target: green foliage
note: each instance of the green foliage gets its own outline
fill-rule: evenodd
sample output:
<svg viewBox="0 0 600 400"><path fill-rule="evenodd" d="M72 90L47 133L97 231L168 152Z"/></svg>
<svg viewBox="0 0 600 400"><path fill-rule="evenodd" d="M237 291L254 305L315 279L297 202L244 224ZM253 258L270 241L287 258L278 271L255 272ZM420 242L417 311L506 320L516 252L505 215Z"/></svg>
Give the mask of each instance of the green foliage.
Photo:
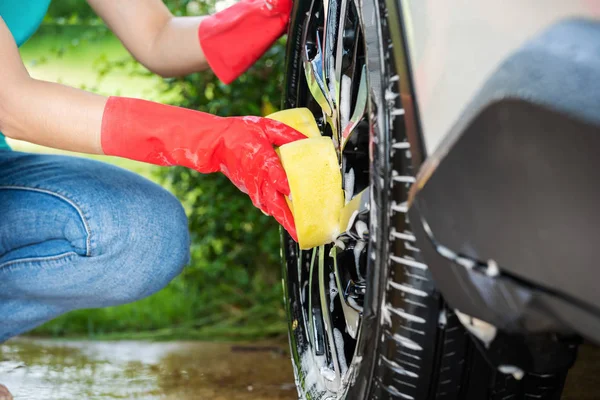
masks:
<svg viewBox="0 0 600 400"><path fill-rule="evenodd" d="M187 207L193 241L191 266L184 271L184 279L188 282L193 282L201 292L209 292L211 297L219 298L223 302L221 311L225 310L229 318L241 312L247 315L247 320L262 319L266 330L270 321L264 319L268 314L271 321L282 320L279 248L279 233L277 223L254 208L248 197L237 189L222 174L202 175L184 168L161 169L160 175ZM282 82L282 69L285 50L283 43L278 43L259 62L237 81L230 86L222 85L211 72L199 73L185 78L169 81L171 91L174 87L183 98L179 105L223 116L238 115L261 115L275 110L272 104L279 102ZM277 310L276 316L267 310Z"/></svg>
<svg viewBox="0 0 600 400"><path fill-rule="evenodd" d="M248 197L237 189L221 174L202 175L192 170L176 167L155 169L155 177L180 198L188 213L192 239L192 262L188 268L164 290L147 299L132 304L100 310L82 310L73 312L37 329L35 334L50 334L56 336L88 334L122 338L122 332L129 336L160 339L180 338L245 339L285 332L285 316L281 301L282 297L279 252L279 229L277 223L254 208ZM224 85L209 71L180 78L164 80L159 87L165 99L176 98L176 105L224 116L243 115L265 115L277 110L274 104L279 104L282 92L285 49L284 41L280 40L246 73L230 86ZM94 16L82 0L63 0L54 2L46 25L56 25L57 21L94 21ZM99 78L132 66L135 61L130 58L119 60L98 53L95 66ZM191 11L195 13L207 11L211 6L210 2L180 1L165 1L176 15L184 15Z"/></svg>
<svg viewBox="0 0 600 400"><path fill-rule="evenodd" d="M97 17L89 5L87 1L77 0L62 0L51 2L44 22L70 23L72 24L84 21L88 21L97 19Z"/></svg>
<svg viewBox="0 0 600 400"><path fill-rule="evenodd" d="M46 23L70 24L93 23L98 23L99 19L86 0L60 0L51 2L45 20ZM176 16L183 16L190 13L196 14L199 13L205 14L214 11L213 8L214 1L182 0L162 0Z"/></svg>

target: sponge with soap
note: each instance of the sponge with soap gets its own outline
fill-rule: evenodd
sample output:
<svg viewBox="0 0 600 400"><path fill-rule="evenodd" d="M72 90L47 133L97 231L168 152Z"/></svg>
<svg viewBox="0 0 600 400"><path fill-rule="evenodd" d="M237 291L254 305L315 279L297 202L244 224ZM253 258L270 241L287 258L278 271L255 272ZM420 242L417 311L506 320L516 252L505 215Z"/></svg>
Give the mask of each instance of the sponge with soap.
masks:
<svg viewBox="0 0 600 400"><path fill-rule="evenodd" d="M322 136L312 113L308 108L294 108L284 110L268 115L267 118L281 122L295 129L308 137L318 137Z"/></svg>
<svg viewBox="0 0 600 400"><path fill-rule="evenodd" d="M306 140L301 140L283 145L277 150L290 185L291 195L288 203L294 217L300 248L307 249L332 242L340 232L340 212L344 205L344 197L342 189L342 179L337 154L331 138L314 134L319 132L311 112L306 109L290 109L268 116L269 118L276 119L309 136Z"/></svg>
<svg viewBox="0 0 600 400"><path fill-rule="evenodd" d="M335 149L330 137L319 137L298 141L284 145L279 148L280 157L283 167L286 172L291 190L290 207L294 217L300 248L307 249L332 242L340 232L339 227L340 212L344 204L340 169Z"/></svg>

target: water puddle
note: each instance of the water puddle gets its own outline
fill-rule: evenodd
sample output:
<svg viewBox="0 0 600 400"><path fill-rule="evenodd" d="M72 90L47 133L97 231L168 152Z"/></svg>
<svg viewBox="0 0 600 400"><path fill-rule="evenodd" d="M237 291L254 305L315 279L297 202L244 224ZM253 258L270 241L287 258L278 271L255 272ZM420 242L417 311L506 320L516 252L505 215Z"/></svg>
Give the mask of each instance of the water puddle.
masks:
<svg viewBox="0 0 600 400"><path fill-rule="evenodd" d="M17 400L122 399L172 399L185 400L189 399L234 400L240 399L257 400L297 399L291 364L286 343L233 344L194 342L176 342L160 343L127 341L113 342L35 340L18 339L0 345L0 382L9 388Z"/></svg>

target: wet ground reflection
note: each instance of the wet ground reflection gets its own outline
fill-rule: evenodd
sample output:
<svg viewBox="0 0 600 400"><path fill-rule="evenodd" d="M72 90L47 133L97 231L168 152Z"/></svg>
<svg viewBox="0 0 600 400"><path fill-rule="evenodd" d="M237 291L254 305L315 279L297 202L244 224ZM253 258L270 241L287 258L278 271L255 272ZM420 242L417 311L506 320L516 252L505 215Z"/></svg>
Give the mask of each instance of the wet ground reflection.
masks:
<svg viewBox="0 0 600 400"><path fill-rule="evenodd" d="M196 342L176 342L160 343L127 341L119 342L64 341L17 339L0 345L0 382L8 386L17 400L66 400L79 399L102 400L108 399L215 400L270 400L297 399L292 370L286 343L233 344ZM600 348L584 344L580 349L578 361L570 373L562 400L596 400L600 398Z"/></svg>
<svg viewBox="0 0 600 400"><path fill-rule="evenodd" d="M179 342L159 343L126 341L120 342L58 341L17 339L10 341L0 346L0 382L9 387L16 400L121 399L203 399L226 400L248 399L275 400L297 398L290 361L285 343L262 343L253 345L194 342Z"/></svg>

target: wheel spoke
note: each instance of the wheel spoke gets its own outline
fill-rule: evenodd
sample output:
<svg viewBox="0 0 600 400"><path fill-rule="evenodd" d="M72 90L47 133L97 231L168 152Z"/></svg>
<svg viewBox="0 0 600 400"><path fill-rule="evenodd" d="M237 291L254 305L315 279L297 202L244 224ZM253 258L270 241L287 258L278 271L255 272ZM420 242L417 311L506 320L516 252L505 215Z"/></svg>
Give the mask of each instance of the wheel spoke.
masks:
<svg viewBox="0 0 600 400"><path fill-rule="evenodd" d="M317 254L317 248L314 247L310 265L309 280L309 303L308 307L309 313L309 334L314 352L316 356L322 356L326 353L325 348L325 339L323 323L323 317L320 305L321 300L318 291L317 283L313 280L318 279L317 275L319 271L316 267L315 261Z"/></svg>
<svg viewBox="0 0 600 400"><path fill-rule="evenodd" d="M360 312L352 307L348 302L348 290L345 290L347 286L342 283L342 276L338 266L336 254L334 254L334 272L335 277L340 300L341 300L342 309L346 323L348 334L354 339L356 339L358 331L360 319Z"/></svg>
<svg viewBox="0 0 600 400"><path fill-rule="evenodd" d="M363 65L361 72L359 85L355 108L351 118L345 126L343 126L342 134L341 149L343 150L350 137L351 134L365 115L367 107L367 100L368 96L366 74L366 66Z"/></svg>
<svg viewBox="0 0 600 400"><path fill-rule="evenodd" d="M323 56L321 38L317 31L318 19L318 11L310 13L315 15L307 19L304 28L304 44L303 61L305 74L308 88L312 96L317 102L325 114L330 117L333 111L332 105L324 78L323 65ZM313 7L318 3L314 2Z"/></svg>
<svg viewBox="0 0 600 400"><path fill-rule="evenodd" d="M329 9L324 23L325 27L324 48L323 56L324 64L324 77L327 84L330 95L334 102L337 108L339 97L339 74L337 70L337 60L340 50L338 42L338 37L340 26L340 14L345 8L346 0L341 0L339 3L335 0L329 1Z"/></svg>
<svg viewBox="0 0 600 400"><path fill-rule="evenodd" d="M334 111L331 116L330 124L333 134L333 138L335 145L339 148L340 139L339 135L340 131L339 122L339 105L340 91L339 75L336 70L336 61L338 53L338 35L341 9L345 9L346 0L341 0L339 3L335 0L330 0L324 24L325 32L324 38L323 67L324 79L327 89L328 97L331 101L332 107Z"/></svg>
<svg viewBox="0 0 600 400"><path fill-rule="evenodd" d="M332 309L329 305L333 303L330 287L331 288L330 280L335 278L330 277L330 273L326 267L325 260L325 246L320 246L318 255L320 296L322 316L331 354L333 370L328 369L328 367L324 367L325 370L321 371L326 380L327 387L331 390L337 390L341 384L341 370L342 366L339 359L338 354L344 351L342 342L341 350L338 346L340 341L336 339L336 334L331 315Z"/></svg>
<svg viewBox="0 0 600 400"><path fill-rule="evenodd" d="M331 116L333 112L331 102L327 91L325 82L323 80L323 71L322 54L320 48L320 43L318 43L318 51L316 56L312 61L305 60L305 74L310 93L321 107L323 111L326 115Z"/></svg>
<svg viewBox="0 0 600 400"><path fill-rule="evenodd" d="M336 104L340 105L340 87L342 75L343 64L344 54L345 56L344 41L345 17L347 13L347 9L349 0L341 0L336 18L337 31L335 37L335 41L331 44L335 48L333 56L334 56L334 76L329 78L333 78L336 85Z"/></svg>
<svg viewBox="0 0 600 400"><path fill-rule="evenodd" d="M334 66L334 74L331 78L335 84L336 103L338 106L338 110L340 126L340 134L347 122L350 116L352 85L352 76L347 76L343 74L344 64L344 60L346 56L346 52L344 40L344 33L346 25L346 17L349 0L341 0L340 9L337 21L337 30L335 43Z"/></svg>

